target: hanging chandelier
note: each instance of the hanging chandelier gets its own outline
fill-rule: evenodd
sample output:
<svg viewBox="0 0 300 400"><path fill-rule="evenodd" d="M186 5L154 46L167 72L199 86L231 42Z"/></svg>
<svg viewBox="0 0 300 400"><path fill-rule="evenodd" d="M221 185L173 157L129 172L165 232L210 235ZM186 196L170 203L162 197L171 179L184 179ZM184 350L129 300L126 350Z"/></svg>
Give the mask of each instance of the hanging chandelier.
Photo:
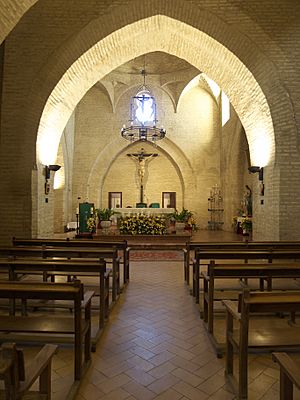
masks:
<svg viewBox="0 0 300 400"><path fill-rule="evenodd" d="M157 119L155 99L146 85L146 76L145 63L141 73L144 79L143 85L138 91L136 95L131 98L130 109L130 117L128 126L124 125L121 130L121 136L126 139L133 142L136 141L150 141L155 142L164 138L166 134L166 130L162 127L157 127L158 120Z"/></svg>

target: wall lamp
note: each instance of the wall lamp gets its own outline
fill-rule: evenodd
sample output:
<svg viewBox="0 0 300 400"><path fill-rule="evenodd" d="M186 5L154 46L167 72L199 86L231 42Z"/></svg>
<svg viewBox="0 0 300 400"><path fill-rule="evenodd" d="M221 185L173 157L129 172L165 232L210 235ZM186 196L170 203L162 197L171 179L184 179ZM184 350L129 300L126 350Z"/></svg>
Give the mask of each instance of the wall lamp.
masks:
<svg viewBox="0 0 300 400"><path fill-rule="evenodd" d="M258 173L259 175L259 181L263 181L263 167L255 166L250 166L248 169L250 173Z"/></svg>
<svg viewBox="0 0 300 400"><path fill-rule="evenodd" d="M48 181L50 178L50 172L53 171L55 172L59 170L61 167L60 165L46 165L45 168L45 195L48 195L50 190L50 185Z"/></svg>

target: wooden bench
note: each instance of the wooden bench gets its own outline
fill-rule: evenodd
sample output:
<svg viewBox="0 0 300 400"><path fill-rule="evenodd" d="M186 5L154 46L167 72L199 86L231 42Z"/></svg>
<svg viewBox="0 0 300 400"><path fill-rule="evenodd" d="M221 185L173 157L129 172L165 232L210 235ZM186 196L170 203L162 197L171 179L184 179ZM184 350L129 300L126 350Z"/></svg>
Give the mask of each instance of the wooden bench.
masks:
<svg viewBox="0 0 300 400"><path fill-rule="evenodd" d="M16 300L17 299L25 300L30 299L57 300L66 300L73 301L74 305L74 313L65 317L33 316L0 315L0 339L2 342L7 340L19 343L36 342L74 343L74 351L75 355L74 364L74 380L80 380L84 371L90 362L91 356L91 300L94 292L87 292L83 295L83 285L78 281L71 283L40 283L18 282L0 282L0 298ZM84 342L84 363L82 363L82 351L81 347ZM82 318L82 310L84 310L84 318Z"/></svg>
<svg viewBox="0 0 300 400"><path fill-rule="evenodd" d="M207 272L202 272L204 286L203 287L203 312L201 315L210 338L216 350L218 357L220 357L224 354L225 343L218 342L214 334L214 304L216 300L220 301L224 299L236 300L244 287L248 284L249 279L254 279L259 282L254 286L256 290L272 290L272 280L277 278L282 279L300 278L300 263L279 263L251 264L247 263L233 264L224 264L220 263L216 264L215 261L210 261ZM236 279L240 284L233 288L229 289L223 288L216 291L215 284L216 279L229 280ZM300 294L300 285L299 292Z"/></svg>
<svg viewBox="0 0 300 400"><path fill-rule="evenodd" d="M48 247L43 245L34 247L28 246L20 246L0 247L0 257L5 258L12 257L17 258L24 257L48 259L54 259L56 258L74 260L72 259L82 258L101 259L106 261L112 263L112 302L115 303L120 293L120 282L119 265L120 261L117 249L106 248L64 247Z"/></svg>
<svg viewBox="0 0 300 400"><path fill-rule="evenodd" d="M293 400L293 384L300 390L300 367L285 353L273 353L272 356L273 360L279 364L280 368L280 400Z"/></svg>
<svg viewBox="0 0 300 400"><path fill-rule="evenodd" d="M248 353L250 349L268 351L281 350L283 351L300 349L300 329L289 325L286 320L281 320L283 325L279 327L271 325L264 325L261 320L258 328L254 328L249 324L251 314L256 313L265 314L263 313L285 312L289 313L293 311L295 312L300 310L300 291L294 292L251 292L248 290L244 290L239 303L228 300L222 301L226 308L226 353L225 374L237 395L239 399L247 399L248 395ZM238 372L237 377L234 376L234 349L238 354ZM234 320L238 322L238 328L235 328Z"/></svg>
<svg viewBox="0 0 300 400"><path fill-rule="evenodd" d="M233 262L238 260L241 261L255 260L260 261L264 260L270 263L274 260L295 260L300 259L300 250L265 250L249 249L245 250L195 250L195 258L193 262L193 295L195 298L195 302L199 303L200 288L199 287L200 271L201 263L206 260L230 260Z"/></svg>
<svg viewBox="0 0 300 400"><path fill-rule="evenodd" d="M248 249L255 250L295 250L300 249L300 241L270 241L258 242L246 241L224 242L188 242L185 250L184 277L188 286L190 283L190 265L192 265L191 260L191 253L194 252L194 259L195 257L196 251L211 250L244 250Z"/></svg>
<svg viewBox="0 0 300 400"><path fill-rule="evenodd" d="M50 344L43 345L43 347L30 363L25 372L24 356L22 350L18 349L14 343L3 343L0 349L0 380L4 380L4 390L0 390L0 399L21 399L25 395L27 400L46 400L51 399L51 364L52 358L57 348L57 346ZM39 379L39 390L32 391L30 389L37 379Z"/></svg>
<svg viewBox="0 0 300 400"><path fill-rule="evenodd" d="M125 286L129 281L129 248L126 240L120 240L116 241L111 238L107 238L102 240L90 239L72 239L68 238L64 239L45 239L41 238L31 239L27 239L17 238L13 237L12 242L14 246L33 246L60 247L82 247L89 248L93 247L100 248L115 248L120 251L122 251L123 257L123 282Z"/></svg>
<svg viewBox="0 0 300 400"><path fill-rule="evenodd" d="M64 275L69 274L73 275L76 274L81 276L84 275L90 276L92 273L99 277L99 319L99 326L95 333L92 336L93 351L104 326L105 319L108 319L109 313L109 291L108 272L106 272L106 264L104 260L45 260L29 259L25 259L0 259L0 271L7 270L10 280L14 281L18 279L19 274L30 274L36 271L40 272L44 272L49 276L53 272L52 278L61 273Z"/></svg>

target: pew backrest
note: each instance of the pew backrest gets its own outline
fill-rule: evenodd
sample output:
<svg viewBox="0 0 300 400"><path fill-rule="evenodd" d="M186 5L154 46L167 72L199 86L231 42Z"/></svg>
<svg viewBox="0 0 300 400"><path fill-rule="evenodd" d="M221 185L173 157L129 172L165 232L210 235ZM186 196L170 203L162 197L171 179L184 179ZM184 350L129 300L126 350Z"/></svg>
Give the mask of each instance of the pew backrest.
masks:
<svg viewBox="0 0 300 400"><path fill-rule="evenodd" d="M276 352L272 354L273 360L279 364L280 368L280 400L293 400L293 384L300 391L300 367L288 354Z"/></svg>
<svg viewBox="0 0 300 400"><path fill-rule="evenodd" d="M285 327L276 328L275 326L265 327L261 325L257 328L252 328L249 324L250 315L253 313L295 312L300 310L300 291L276 292L251 292L247 289L244 289L243 293L240 297L239 308L235 302L227 300L222 301L226 308L226 352L225 373L233 387L239 398L247 399L248 391L248 355L249 347L263 349L269 351L275 349L300 349L300 336L299 328L291 327L286 323ZM238 376L237 381L234 377L234 348L238 353ZM238 321L239 328L236 333L234 320Z"/></svg>
<svg viewBox="0 0 300 400"><path fill-rule="evenodd" d="M57 348L57 345L47 344L43 346L43 347L30 363L30 367L26 369L26 376L25 373L24 356L23 351L17 348L15 343L3 343L0 350L0 379L4 381L4 391L0 391L0 398L3 394L6 399L18 399L23 398L23 395L27 394L34 382L39 378L39 390L34 392L30 391L29 396L32 394L36 399L38 394L45 399L51 399L51 360Z"/></svg>
<svg viewBox="0 0 300 400"><path fill-rule="evenodd" d="M28 341L34 341L43 340L43 334L47 335L48 340L52 339L59 343L62 338L56 335L62 334L64 335L68 334L72 335L72 340L74 344L74 351L75 355L74 360L74 376L75 380L80 380L82 373L82 344L84 340L84 350L86 363L90 360L91 342L91 300L94 294L93 290L84 293L83 285L77 280L70 283L62 283L18 282L13 281L5 282L0 282L0 298L9 299L13 301L20 299L27 301L28 299L57 300L72 300L74 305L73 318L56 318L44 316L41 317L21 316L10 315L15 313L15 306L13 303L13 309L9 316L4 315L0 315L0 331L8 337L7 334L22 333L32 333L40 335L34 336ZM18 341L22 341L22 335L17 335ZM81 316L84 309L84 320ZM25 337L25 343L29 337ZM49 334L52 335L51 339Z"/></svg>

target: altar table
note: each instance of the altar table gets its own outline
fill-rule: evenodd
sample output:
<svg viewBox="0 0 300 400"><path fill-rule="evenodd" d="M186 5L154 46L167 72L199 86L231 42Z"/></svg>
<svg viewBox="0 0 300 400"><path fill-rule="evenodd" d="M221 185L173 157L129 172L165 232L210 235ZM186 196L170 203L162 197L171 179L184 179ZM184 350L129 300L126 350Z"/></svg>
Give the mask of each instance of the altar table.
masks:
<svg viewBox="0 0 300 400"><path fill-rule="evenodd" d="M152 215L163 214L170 214L175 212L175 208L151 208L147 207L149 208L115 208L113 209L115 213L119 214L123 217L128 216L132 216L136 214Z"/></svg>

